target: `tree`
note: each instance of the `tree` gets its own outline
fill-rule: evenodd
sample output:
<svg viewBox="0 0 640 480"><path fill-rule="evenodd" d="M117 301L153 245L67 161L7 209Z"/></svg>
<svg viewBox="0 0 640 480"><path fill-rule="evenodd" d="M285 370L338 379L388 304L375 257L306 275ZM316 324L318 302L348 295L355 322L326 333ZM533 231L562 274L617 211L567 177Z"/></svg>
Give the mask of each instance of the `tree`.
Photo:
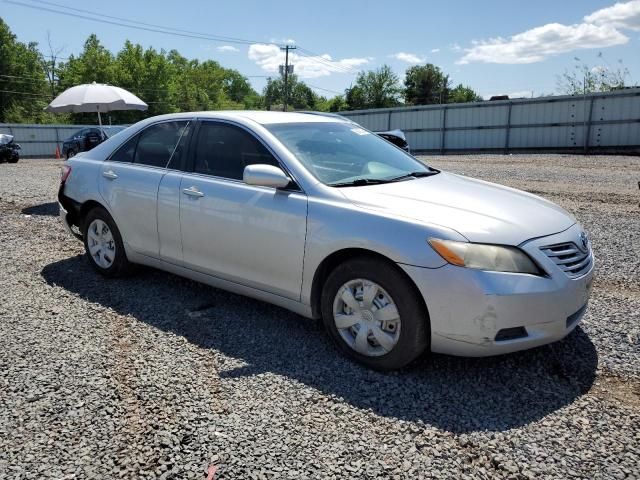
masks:
<svg viewBox="0 0 640 480"><path fill-rule="evenodd" d="M460 84L452 89L448 90L447 95L447 103L461 103L482 101L483 99L479 94L469 87L462 84Z"/></svg>
<svg viewBox="0 0 640 480"><path fill-rule="evenodd" d="M0 122L38 122L52 117L43 111L50 97L43 67L43 58L37 48L37 44L32 42L27 44L18 41L5 22L0 17Z"/></svg>
<svg viewBox="0 0 640 480"><path fill-rule="evenodd" d="M288 88L289 92L288 99L288 103L293 110L315 110L317 107L318 97L311 89L294 74L288 75ZM263 90L264 106L269 110L273 108L282 108L284 104L284 78L281 76L277 78L268 78L267 83Z"/></svg>
<svg viewBox="0 0 640 480"><path fill-rule="evenodd" d="M586 93L605 92L624 87L626 84L625 80L629 75L629 70L620 62L621 66L617 68L599 66L594 67L584 64L577 66L574 71L565 70L563 74L557 77L557 88L560 93L571 95L581 95Z"/></svg>
<svg viewBox="0 0 640 480"><path fill-rule="evenodd" d="M389 65L384 65L378 69L365 72L360 72L356 79L355 85L344 92L348 109L375 108L384 108L396 106L400 104L400 98L401 90L398 78Z"/></svg>
<svg viewBox="0 0 640 480"><path fill-rule="evenodd" d="M444 74L440 68L432 64L428 64L421 66L414 66L407 69L404 82L405 88L405 103L413 105L426 105L431 104L446 103L448 98L450 81L449 76Z"/></svg>
<svg viewBox="0 0 640 480"><path fill-rule="evenodd" d="M317 102L316 106L319 111L328 112L338 112L343 111L348 109L345 97L341 95L338 95L330 99L324 97L320 97Z"/></svg>

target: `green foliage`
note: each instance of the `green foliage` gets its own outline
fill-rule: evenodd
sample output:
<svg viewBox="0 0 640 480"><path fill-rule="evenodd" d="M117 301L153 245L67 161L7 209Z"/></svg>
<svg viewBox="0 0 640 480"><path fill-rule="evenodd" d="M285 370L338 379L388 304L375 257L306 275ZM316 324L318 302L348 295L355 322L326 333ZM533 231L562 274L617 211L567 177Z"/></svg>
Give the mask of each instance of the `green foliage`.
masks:
<svg viewBox="0 0 640 480"><path fill-rule="evenodd" d="M288 104L290 110L314 110L318 109L319 97L303 82L299 80L295 74L288 75ZM281 110L284 105L284 77L268 78L267 83L263 90L264 105L267 110Z"/></svg>
<svg viewBox="0 0 640 480"><path fill-rule="evenodd" d="M348 109L383 108L396 106L400 104L400 96L402 92L397 75L393 71L389 65L384 65L378 69L365 72L360 72L357 77L355 85L345 91L345 98Z"/></svg>
<svg viewBox="0 0 640 480"><path fill-rule="evenodd" d="M48 115L42 110L47 104L50 97L46 92L47 84L43 67L43 59L34 43L25 44L17 41L5 22L0 17L0 122L17 122L26 121L37 122L47 119Z"/></svg>
<svg viewBox="0 0 640 480"><path fill-rule="evenodd" d="M463 103L472 102L483 101L483 98L472 89L470 87L460 84L452 89L448 90L447 97L447 103Z"/></svg>
<svg viewBox="0 0 640 480"><path fill-rule="evenodd" d="M66 62L59 63L55 57L58 52L49 44L52 55L45 58L34 43L20 43L0 17L0 122L31 123L96 123L96 115L89 113L67 114L47 114L43 109L60 92L75 85L94 82L116 85L132 92L150 105L147 111L115 111L102 116L105 123L133 123L146 117L174 112L231 109L282 109L284 102L284 81L282 77L269 78L261 95L254 90L246 77L235 70L225 68L213 60L202 61L185 58L176 51L160 51L127 41L115 55L104 46L94 33L88 37L80 54L70 56ZM451 90L449 77L433 64L410 67L406 72L403 89L398 77L387 64L378 69L359 73L354 84L341 95L328 99L317 94L294 74L289 76L288 101L291 110L315 110L331 112L359 109L392 107L400 105L403 97L406 104L420 105L443 102L465 102L482 100L472 89L461 84ZM624 74L594 73L585 67L589 89L610 89L624 83ZM564 76L571 91L576 91L582 85L576 74Z"/></svg>
<svg viewBox="0 0 640 480"><path fill-rule="evenodd" d="M626 86L626 79L629 75L629 70L621 64L621 66L617 68L599 66L597 67L591 67L585 63L576 67L574 71L566 71L557 78L557 88L560 93L571 95L580 95L585 93L604 92L622 88Z"/></svg>
<svg viewBox="0 0 640 480"><path fill-rule="evenodd" d="M413 105L423 105L444 103L447 102L450 81L449 76L444 74L440 68L432 64L426 64L426 65L410 67L406 72L405 77L405 103Z"/></svg>
<svg viewBox="0 0 640 480"><path fill-rule="evenodd" d="M248 79L235 70L225 68L213 60L201 61L187 59L174 50L169 52L159 51L126 41L121 50L114 55L92 33L86 41L80 54L70 56L67 62L55 64L51 59L45 60L35 43L26 45L17 41L4 21L0 20L0 114L0 122L31 123L96 123L96 115L89 113L65 114L48 114L42 110L57 94L75 85L94 82L116 85L130 91L145 101L149 106L148 111L116 111L103 115L103 121L115 123L132 123L146 117L173 112L230 109L250 109L263 108L263 99L251 86ZM295 85L292 93L303 108L314 108L315 96L304 84Z"/></svg>
<svg viewBox="0 0 640 480"><path fill-rule="evenodd" d="M347 104L345 97L341 95L338 95L330 99L324 97L320 97L316 105L317 106L317 110L325 112L338 112L343 111L348 109Z"/></svg>

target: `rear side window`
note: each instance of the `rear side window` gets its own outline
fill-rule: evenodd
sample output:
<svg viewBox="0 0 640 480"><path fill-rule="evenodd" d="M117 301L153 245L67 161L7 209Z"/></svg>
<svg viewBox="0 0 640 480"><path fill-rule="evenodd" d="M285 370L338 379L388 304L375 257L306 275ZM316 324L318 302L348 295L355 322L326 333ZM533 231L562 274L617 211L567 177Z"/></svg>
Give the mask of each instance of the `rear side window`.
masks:
<svg viewBox="0 0 640 480"><path fill-rule="evenodd" d="M254 136L242 129L231 125L212 122L203 122L200 127L194 153L194 171L198 173L239 180L243 178L244 169L247 165L258 164L264 164L279 166L277 161L262 144Z"/></svg>
<svg viewBox="0 0 640 480"><path fill-rule="evenodd" d="M133 162L133 160L139 135L136 135L128 141L122 146L111 156L110 161L114 161L118 162L129 163Z"/></svg>
<svg viewBox="0 0 640 480"><path fill-rule="evenodd" d="M168 165L169 161L176 150L189 121L176 121L156 124L149 127L140 133L134 156L134 163L164 168Z"/></svg>

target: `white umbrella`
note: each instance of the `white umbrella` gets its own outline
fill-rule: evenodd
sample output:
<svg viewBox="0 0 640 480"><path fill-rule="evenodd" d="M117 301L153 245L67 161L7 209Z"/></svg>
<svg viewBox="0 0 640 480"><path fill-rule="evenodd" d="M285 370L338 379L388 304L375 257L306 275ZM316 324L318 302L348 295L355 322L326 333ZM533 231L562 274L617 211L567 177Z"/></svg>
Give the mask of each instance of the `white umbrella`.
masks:
<svg viewBox="0 0 640 480"><path fill-rule="evenodd" d="M51 102L45 109L48 112L97 112L98 116L99 125L102 126L101 117L101 112L107 112L117 110L138 110L142 111L147 110L148 105L139 98L127 90L114 86L94 82L90 84L84 84L72 87L64 91Z"/></svg>

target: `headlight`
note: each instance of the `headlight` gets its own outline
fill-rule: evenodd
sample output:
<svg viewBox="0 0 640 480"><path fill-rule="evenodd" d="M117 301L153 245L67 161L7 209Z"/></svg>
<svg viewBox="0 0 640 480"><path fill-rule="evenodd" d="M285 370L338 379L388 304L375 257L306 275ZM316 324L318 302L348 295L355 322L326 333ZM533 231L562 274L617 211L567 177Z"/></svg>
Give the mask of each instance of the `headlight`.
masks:
<svg viewBox="0 0 640 480"><path fill-rule="evenodd" d="M505 272L537 274L542 273L533 261L523 252L517 248L513 247L462 242L430 238L428 241L432 248L443 258L451 264L468 268Z"/></svg>

